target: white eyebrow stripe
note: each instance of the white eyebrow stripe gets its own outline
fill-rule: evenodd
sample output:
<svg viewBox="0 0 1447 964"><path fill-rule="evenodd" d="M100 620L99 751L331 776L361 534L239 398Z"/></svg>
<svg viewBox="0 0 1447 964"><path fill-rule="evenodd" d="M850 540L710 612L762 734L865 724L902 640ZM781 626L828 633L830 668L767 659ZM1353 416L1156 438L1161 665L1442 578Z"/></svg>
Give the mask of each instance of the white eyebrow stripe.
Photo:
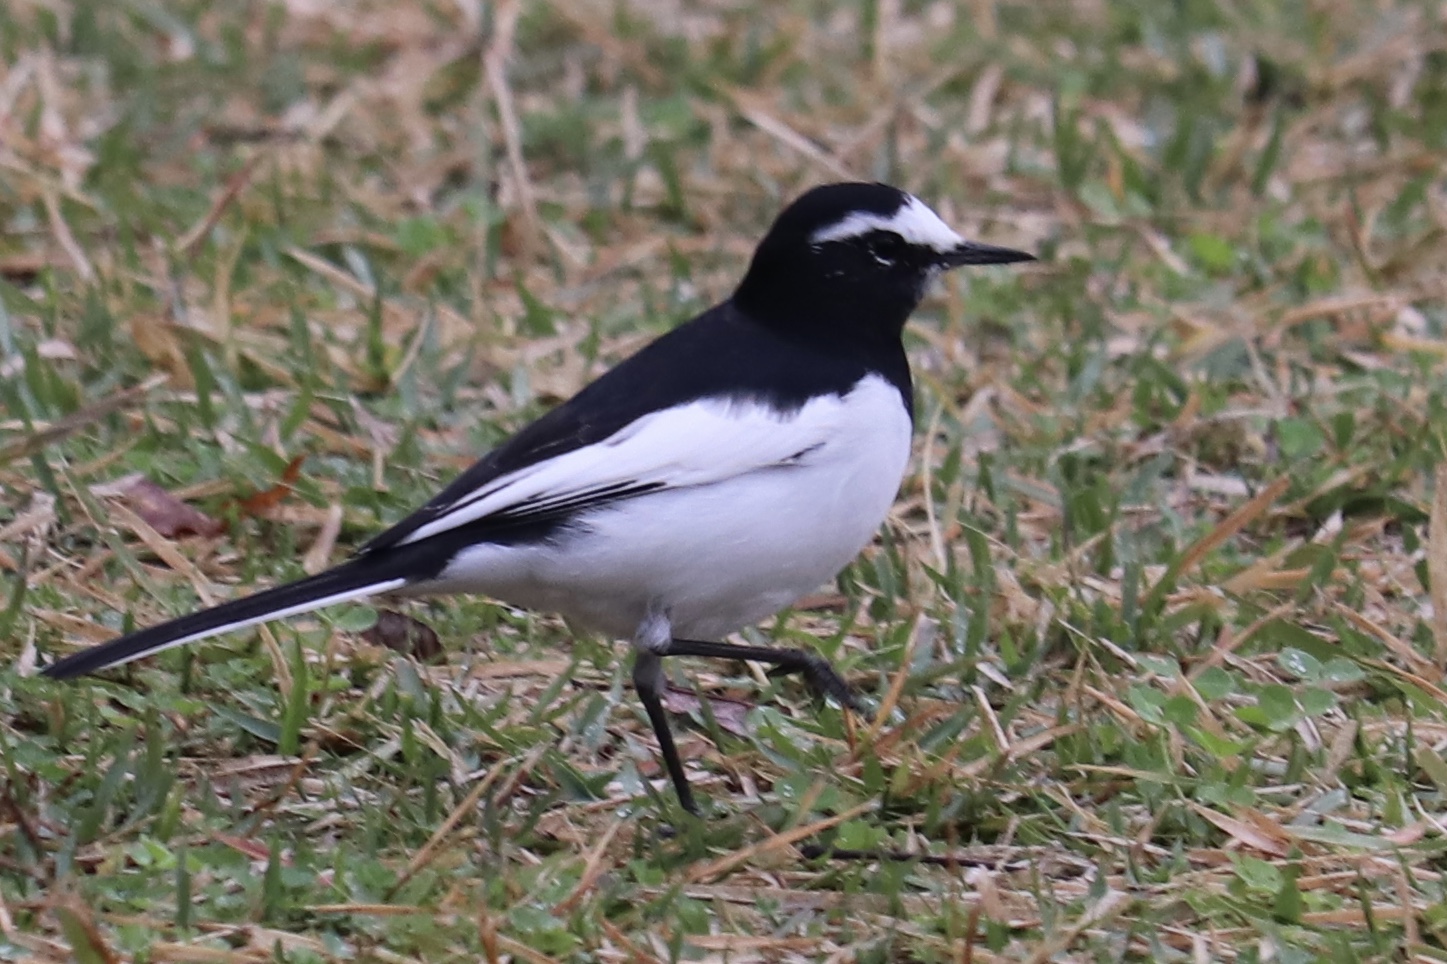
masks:
<svg viewBox="0 0 1447 964"><path fill-rule="evenodd" d="M935 212L916 198L911 196L898 210L888 216L872 213L854 212L835 224L815 232L811 238L812 243L817 244L862 236L874 231L888 231L896 233L908 243L931 248L942 253L953 250L965 240L943 222Z"/></svg>

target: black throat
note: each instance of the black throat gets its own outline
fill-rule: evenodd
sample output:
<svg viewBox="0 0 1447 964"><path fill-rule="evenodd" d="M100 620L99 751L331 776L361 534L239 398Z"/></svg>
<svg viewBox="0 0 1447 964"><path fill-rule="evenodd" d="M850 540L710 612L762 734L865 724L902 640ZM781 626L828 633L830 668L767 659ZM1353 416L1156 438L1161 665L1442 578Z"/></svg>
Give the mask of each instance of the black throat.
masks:
<svg viewBox="0 0 1447 964"><path fill-rule="evenodd" d="M913 392L909 366L901 338L904 326L922 298L922 290L851 284L847 273L819 275L817 265L791 265L789 257L772 257L762 247L730 301L736 310L784 341L795 343L810 350L853 362L869 371L878 372L898 388L913 417Z"/></svg>

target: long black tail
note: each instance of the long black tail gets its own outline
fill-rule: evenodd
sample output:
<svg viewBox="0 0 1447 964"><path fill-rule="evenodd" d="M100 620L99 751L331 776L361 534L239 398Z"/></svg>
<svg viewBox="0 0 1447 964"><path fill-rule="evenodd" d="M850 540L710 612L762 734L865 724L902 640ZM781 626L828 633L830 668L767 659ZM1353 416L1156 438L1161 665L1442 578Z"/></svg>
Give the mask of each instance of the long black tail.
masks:
<svg viewBox="0 0 1447 964"><path fill-rule="evenodd" d="M116 639L72 655L43 669L44 676L63 679L88 674L208 637L343 602L398 589L411 581L407 559L382 557L363 556L313 576L202 610Z"/></svg>

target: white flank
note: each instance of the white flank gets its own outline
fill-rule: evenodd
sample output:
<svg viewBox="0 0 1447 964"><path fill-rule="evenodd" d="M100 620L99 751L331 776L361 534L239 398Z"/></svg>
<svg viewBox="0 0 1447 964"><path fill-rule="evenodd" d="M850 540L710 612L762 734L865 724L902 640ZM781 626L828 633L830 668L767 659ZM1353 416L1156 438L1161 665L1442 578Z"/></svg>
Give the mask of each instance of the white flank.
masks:
<svg viewBox="0 0 1447 964"><path fill-rule="evenodd" d="M208 630L174 639L158 646L147 648L114 662L106 664L106 669L118 666L180 646L204 639L256 625L323 608L340 603L392 591L405 585L408 580L397 578L337 593L282 609L271 611L249 619L230 622Z"/></svg>
<svg viewBox="0 0 1447 964"><path fill-rule="evenodd" d="M894 214L888 216L865 212L853 212L834 225L816 231L810 240L817 244L862 236L874 231L888 231L896 233L907 243L927 247L942 253L952 251L964 242L963 238L946 224L933 210L912 195Z"/></svg>

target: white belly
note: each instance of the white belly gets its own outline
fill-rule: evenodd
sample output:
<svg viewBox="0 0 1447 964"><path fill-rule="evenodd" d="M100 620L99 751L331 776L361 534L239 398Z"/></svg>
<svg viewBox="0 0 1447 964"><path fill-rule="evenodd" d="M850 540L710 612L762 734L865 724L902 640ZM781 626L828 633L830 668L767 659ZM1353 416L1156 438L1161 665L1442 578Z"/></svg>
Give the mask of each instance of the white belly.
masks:
<svg viewBox="0 0 1447 964"><path fill-rule="evenodd" d="M478 592L524 608L561 613L569 619L619 638L631 636L650 608L668 613L676 638L715 640L771 615L832 578L873 538L896 494L908 461L911 423L897 390L881 377L867 376L846 395L811 402L792 417L826 418L833 430L796 460L757 469L709 483L643 495L583 514L571 530L546 545L482 545L462 551L434 583L415 587L418 592Z"/></svg>

